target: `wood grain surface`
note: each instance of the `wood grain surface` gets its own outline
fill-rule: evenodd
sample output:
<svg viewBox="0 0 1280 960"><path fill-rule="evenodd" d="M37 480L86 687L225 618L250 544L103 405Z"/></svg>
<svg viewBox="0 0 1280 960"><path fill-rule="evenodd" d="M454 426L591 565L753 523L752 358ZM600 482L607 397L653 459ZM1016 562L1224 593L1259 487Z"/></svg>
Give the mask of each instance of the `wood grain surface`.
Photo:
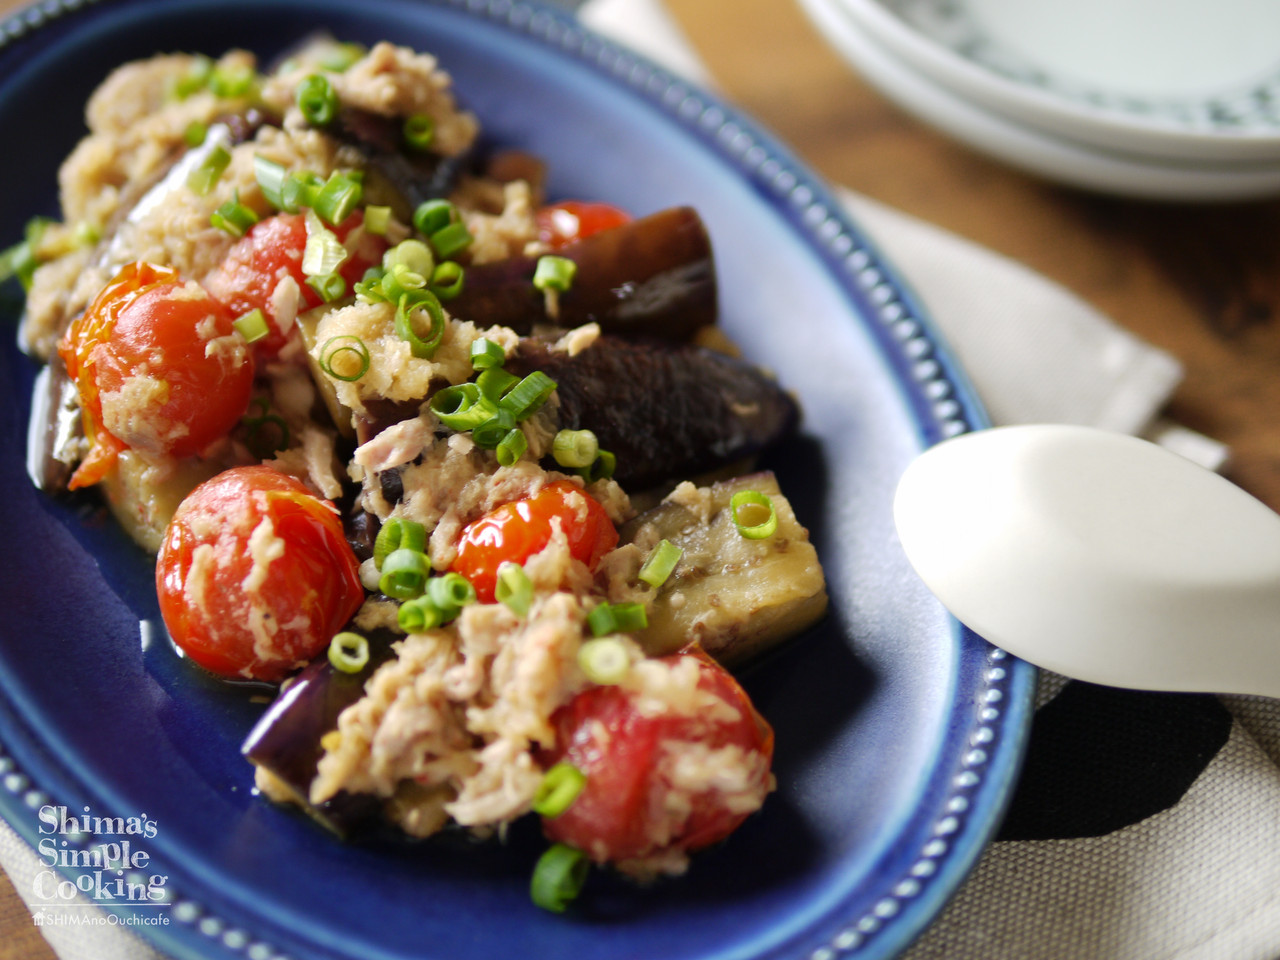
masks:
<svg viewBox="0 0 1280 960"><path fill-rule="evenodd" d="M1187 374L1168 412L1180 422L1228 444L1234 454L1226 474L1271 506L1280 510L1280 216L1280 200L1226 205L1162 204L1108 198L1047 184L987 159L931 131L891 104L855 75L829 47L791 0L667 0L668 6L710 68L724 94L791 145L819 174L1000 252L1057 281L1145 339L1172 352L1183 364ZM47 960L52 956L11 886L0 889L0 960ZM13 0L0 0L0 16L20 6Z"/></svg>

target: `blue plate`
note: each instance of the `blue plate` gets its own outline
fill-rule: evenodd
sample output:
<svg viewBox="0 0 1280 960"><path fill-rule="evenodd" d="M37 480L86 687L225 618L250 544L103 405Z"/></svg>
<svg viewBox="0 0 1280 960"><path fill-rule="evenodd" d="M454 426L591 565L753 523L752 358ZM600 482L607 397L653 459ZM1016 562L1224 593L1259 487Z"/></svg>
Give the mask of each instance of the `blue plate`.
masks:
<svg viewBox="0 0 1280 960"><path fill-rule="evenodd" d="M1032 670L958 627L917 581L895 541L889 503L900 470L924 445L985 424L971 391L909 294L820 182L768 134L727 105L544 7L510 0L67 0L41 4L0 27L0 128L9 132L0 160L0 238L12 243L33 214L57 215L55 169L83 132L84 99L113 65L160 51L250 47L269 57L317 26L365 43L387 38L436 53L493 141L531 150L549 159L551 195L607 199L639 213L692 202L707 220L717 252L725 327L751 358L772 368L804 403L804 436L771 462L823 556L833 602L828 620L745 677L756 702L776 727L778 792L728 843L697 857L686 877L639 889L599 872L568 915L550 915L529 904L527 876L541 846L532 825L522 824L502 843L372 841L344 846L301 817L257 798L238 747L262 706L241 690L207 680L176 658L159 630L149 562L98 510L41 496L27 480L22 455L34 364L9 345L0 352L3 520L12 558L0 588L6 623L0 633L0 812L30 842L41 840L40 810L61 805L99 817L144 816L155 824L154 836L134 839L152 858L132 879L166 875L163 907L107 906L123 918L164 913L167 924L135 927L168 954L184 958L565 958L574 960L889 957L901 951L940 910L990 838L1011 787L1028 725ZM21 305L10 283L0 310L13 323ZM92 886L91 870L67 868L66 876ZM67 849L88 849L94 838L80 835Z"/></svg>

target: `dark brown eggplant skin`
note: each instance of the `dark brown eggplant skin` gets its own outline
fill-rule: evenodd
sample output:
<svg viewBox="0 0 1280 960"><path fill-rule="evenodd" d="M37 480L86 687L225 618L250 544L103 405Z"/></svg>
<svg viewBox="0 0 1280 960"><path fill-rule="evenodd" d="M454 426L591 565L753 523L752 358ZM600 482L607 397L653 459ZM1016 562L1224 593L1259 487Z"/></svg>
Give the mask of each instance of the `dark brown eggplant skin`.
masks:
<svg viewBox="0 0 1280 960"><path fill-rule="evenodd" d="M417 206L428 200L444 197L452 190L461 174L473 160L468 152L450 158L428 151L414 152L403 147L401 130L403 121L356 108L345 107L340 110L328 132L359 149L364 157L366 169L383 179L403 200L403 205L396 214L408 220Z"/></svg>
<svg viewBox="0 0 1280 960"><path fill-rule="evenodd" d="M602 448L613 453L617 461L614 477L625 489L638 491L709 472L757 455L790 434L798 424L799 410L795 400L760 370L737 359L693 345L602 336L575 357L552 349L550 341L534 337L523 340L506 368L521 376L540 369L557 383L560 428L593 430Z"/></svg>
<svg viewBox="0 0 1280 960"><path fill-rule="evenodd" d="M338 717L344 709L362 697L365 683L378 666L392 657L391 643L396 637L385 629L367 633L371 655L367 664L359 673L350 674L337 670L326 657L312 662L294 678L260 718L242 745L241 753L256 765L264 768L289 787L311 815L339 834L345 834L378 808L375 798L341 794L318 806L306 800L324 750L320 742L325 734L337 728Z"/></svg>
<svg viewBox="0 0 1280 960"><path fill-rule="evenodd" d="M515 257L467 268L462 293L446 304L450 314L481 326L504 325L525 336L537 326L550 324L570 329L593 321L609 334L689 341L697 330L717 321L717 292L713 256L706 226L691 207L674 207L593 235L556 251L578 265L572 288L559 296L559 313L554 317L547 315L545 295L531 284L537 263L536 257Z"/></svg>

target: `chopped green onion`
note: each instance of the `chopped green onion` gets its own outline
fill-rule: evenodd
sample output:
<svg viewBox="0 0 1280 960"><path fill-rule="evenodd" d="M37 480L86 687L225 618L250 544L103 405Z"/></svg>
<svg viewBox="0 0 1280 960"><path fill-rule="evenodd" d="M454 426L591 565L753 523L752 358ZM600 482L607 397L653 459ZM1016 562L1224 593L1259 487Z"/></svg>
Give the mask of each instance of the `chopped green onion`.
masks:
<svg viewBox="0 0 1280 960"><path fill-rule="evenodd" d="M101 238L101 229L94 223L87 220L77 222L73 236L73 243L80 248L89 247L98 243Z"/></svg>
<svg viewBox="0 0 1280 960"><path fill-rule="evenodd" d="M432 117L426 114L415 114L405 119L402 130L405 143L414 150L426 150L432 143L435 130L435 123Z"/></svg>
<svg viewBox="0 0 1280 960"><path fill-rule="evenodd" d="M184 129L183 139L186 145L193 148L202 145L206 138L208 133L207 125L198 120L194 120Z"/></svg>
<svg viewBox="0 0 1280 960"><path fill-rule="evenodd" d="M342 224L357 208L363 196L363 187L361 181L354 176L334 171L315 195L312 206L322 219L334 226Z"/></svg>
<svg viewBox="0 0 1280 960"><path fill-rule="evenodd" d="M416 208L413 217L413 225L422 234L429 237L434 233L453 222L457 216L456 208L449 201L441 199L432 199L424 202Z"/></svg>
<svg viewBox="0 0 1280 960"><path fill-rule="evenodd" d="M446 621L442 610L425 595L404 601L397 610L397 621L400 627L408 633L420 633L437 628Z"/></svg>
<svg viewBox="0 0 1280 960"><path fill-rule="evenodd" d="M472 438L476 445L484 449L496 449L516 426L516 420L509 410L498 408L490 418L472 428Z"/></svg>
<svg viewBox="0 0 1280 960"><path fill-rule="evenodd" d="M742 490L731 496L730 507L733 521L740 534L746 539L764 539L773 535L776 531L778 523L777 515L772 501L767 495L755 490Z"/></svg>
<svg viewBox="0 0 1280 960"><path fill-rule="evenodd" d="M517 376L507 371L500 366L495 366L480 372L476 379L475 383L481 394L495 403L501 400L521 379Z"/></svg>
<svg viewBox="0 0 1280 960"><path fill-rule="evenodd" d="M197 55L192 61L184 75L175 82L172 92L177 99L184 99L206 87L213 70L213 62L209 57L202 55Z"/></svg>
<svg viewBox="0 0 1280 960"><path fill-rule="evenodd" d="M334 379L350 382L358 381L370 368L370 355L367 347L359 337L352 335L338 335L327 340L322 347L319 364L323 372Z"/></svg>
<svg viewBox="0 0 1280 960"><path fill-rule="evenodd" d="M323 69L337 73L345 72L357 61L366 54L367 50L362 44L351 42L340 42L324 50L319 59L319 64Z"/></svg>
<svg viewBox="0 0 1280 960"><path fill-rule="evenodd" d="M552 290L564 292L569 290L576 274L577 264L572 260L562 256L544 255L538 259L533 278L533 285L540 290Z"/></svg>
<svg viewBox="0 0 1280 960"><path fill-rule="evenodd" d="M328 303L341 299L346 295L346 279L336 272L325 275L308 277L306 282L320 297L323 302Z"/></svg>
<svg viewBox="0 0 1280 960"><path fill-rule="evenodd" d="M596 459L586 467L577 471L587 483L593 483L599 480L611 478L616 470L616 457L612 452L605 450L599 450Z"/></svg>
<svg viewBox="0 0 1280 960"><path fill-rule="evenodd" d="M199 165L190 172L187 179L187 186L195 193L202 196L207 195L220 178L231 160L231 155L224 145L218 144L212 149Z"/></svg>
<svg viewBox="0 0 1280 960"><path fill-rule="evenodd" d="M407 239L384 252L382 263L383 269L389 273L394 273L397 267L402 267L423 279L417 286L425 286L434 269L434 258L428 245L418 239Z"/></svg>
<svg viewBox="0 0 1280 960"><path fill-rule="evenodd" d="M371 234L384 237L389 226L392 212L390 206L370 205L365 207L364 214L364 227Z"/></svg>
<svg viewBox="0 0 1280 960"><path fill-rule="evenodd" d="M430 564L425 554L420 551L401 547L391 552L383 559L379 587L382 593L394 599L405 600L421 596L425 588L430 569Z"/></svg>
<svg viewBox="0 0 1280 960"><path fill-rule="evenodd" d="M16 275L25 290L30 290L35 270L41 265L35 253L35 245L29 238L4 250L0 255L0 283Z"/></svg>
<svg viewBox="0 0 1280 960"><path fill-rule="evenodd" d="M435 252L443 259L448 259L459 253L471 244L474 240L465 223L460 220L451 223L435 231L429 235L431 245Z"/></svg>
<svg viewBox="0 0 1280 960"><path fill-rule="evenodd" d="M588 616L588 625L594 637L601 637L613 633L635 632L644 629L648 626L647 616L644 606L638 603L629 603L612 605L607 603L599 603Z"/></svg>
<svg viewBox="0 0 1280 960"><path fill-rule="evenodd" d="M384 272L380 266L370 266L365 272L360 281L355 284L354 291L358 299L366 303L384 302L388 300L381 288Z"/></svg>
<svg viewBox="0 0 1280 960"><path fill-rule="evenodd" d="M461 265L454 261L444 261L436 266L430 277L430 287L441 300L449 300L458 296L462 291L465 279L465 273Z"/></svg>
<svg viewBox="0 0 1280 960"><path fill-rule="evenodd" d="M255 70L247 64L226 67L215 67L208 80L208 87L216 96L226 98L240 98L250 94L258 78Z"/></svg>
<svg viewBox="0 0 1280 960"><path fill-rule="evenodd" d="M307 122L314 126L328 126L336 116L339 104L338 97L327 78L320 74L311 74L299 83L296 92L296 103Z"/></svg>
<svg viewBox="0 0 1280 960"><path fill-rule="evenodd" d="M626 678L631 666L630 655L625 644L616 637L602 636L585 642L580 646L577 659L580 667L591 682L601 685L616 685Z"/></svg>
<svg viewBox="0 0 1280 960"><path fill-rule="evenodd" d="M351 631L343 631L333 637L328 649L328 659L333 667L343 673L354 674L359 672L367 665L369 658L369 646L366 637Z"/></svg>
<svg viewBox="0 0 1280 960"><path fill-rule="evenodd" d="M534 414L546 401L556 389L556 383L542 371L536 370L527 375L503 397L502 406L511 411L518 422Z"/></svg>
<svg viewBox="0 0 1280 960"><path fill-rule="evenodd" d="M551 767L544 775L534 795L531 805L532 811L541 816L551 818L558 817L568 810L585 785L587 777L578 768L567 762L560 762Z"/></svg>
<svg viewBox="0 0 1280 960"><path fill-rule="evenodd" d="M496 411L493 405L485 400L476 384L472 383L464 383L443 388L433 395L428 406L444 426L459 432L471 430L490 419Z"/></svg>
<svg viewBox="0 0 1280 960"><path fill-rule="evenodd" d="M383 523L375 540L373 555L376 567L381 570L384 561L388 555L400 549L405 549L418 552L424 552L426 547L426 536L425 527L420 523L400 517L392 517Z"/></svg>
<svg viewBox="0 0 1280 960"><path fill-rule="evenodd" d="M465 577L455 572L449 572L431 580L428 585L429 597L443 610L458 609L476 601L476 592L470 581Z"/></svg>
<svg viewBox="0 0 1280 960"><path fill-rule="evenodd" d="M641 567L638 574L639 579L655 588L662 586L674 570L683 554L683 550L664 538L653 549Z"/></svg>
<svg viewBox="0 0 1280 960"><path fill-rule="evenodd" d="M412 355L421 359L428 359L432 357L442 340L445 326L445 318L438 299L427 290L410 290L401 295L396 308L395 327L398 336L409 343ZM415 328L415 320L420 313L425 313L430 324L427 338L421 337Z"/></svg>
<svg viewBox="0 0 1280 960"><path fill-rule="evenodd" d="M501 345L485 337L481 337L472 342L470 349L470 357L473 368L478 371L483 371L496 367L501 367L505 360L505 351Z"/></svg>
<svg viewBox="0 0 1280 960"><path fill-rule="evenodd" d="M569 904L579 895L589 872L589 862L583 851L558 843L548 849L539 859L532 875L530 891L533 902L538 906L556 913L563 913Z"/></svg>
<svg viewBox="0 0 1280 960"><path fill-rule="evenodd" d="M284 205L282 192L288 173L285 167L261 155L254 155L254 176L265 198L277 209L282 209Z"/></svg>
<svg viewBox="0 0 1280 960"><path fill-rule="evenodd" d="M314 207L318 193L327 184L318 174L308 171L290 173L283 182L281 190L281 208L287 212L294 213L305 207Z"/></svg>
<svg viewBox="0 0 1280 960"><path fill-rule="evenodd" d="M599 449L597 437L592 431L586 429L578 430L561 429L556 435L553 442L552 455L558 465L575 469L588 467L596 460Z"/></svg>
<svg viewBox="0 0 1280 960"><path fill-rule="evenodd" d="M260 308L254 308L233 321L233 326L244 338L247 343L253 343L267 336L270 331L265 316Z"/></svg>
<svg viewBox="0 0 1280 960"><path fill-rule="evenodd" d="M502 466L513 466L521 458L528 448L527 438L519 428L511 428L498 444L495 450L498 463Z"/></svg>
<svg viewBox="0 0 1280 960"><path fill-rule="evenodd" d="M211 214L210 221L212 226L221 229L235 237L242 237L259 219L254 211L240 202L238 190L233 192L232 199L223 204Z"/></svg>
<svg viewBox="0 0 1280 960"><path fill-rule="evenodd" d="M349 253L333 232L326 228L314 211L308 210L305 215L307 238L300 267L306 276L322 276L334 273L349 258Z"/></svg>
<svg viewBox="0 0 1280 960"><path fill-rule="evenodd" d="M495 588L495 599L519 616L526 616L532 604L533 596L533 584L521 565L510 561L505 561L498 566Z"/></svg>

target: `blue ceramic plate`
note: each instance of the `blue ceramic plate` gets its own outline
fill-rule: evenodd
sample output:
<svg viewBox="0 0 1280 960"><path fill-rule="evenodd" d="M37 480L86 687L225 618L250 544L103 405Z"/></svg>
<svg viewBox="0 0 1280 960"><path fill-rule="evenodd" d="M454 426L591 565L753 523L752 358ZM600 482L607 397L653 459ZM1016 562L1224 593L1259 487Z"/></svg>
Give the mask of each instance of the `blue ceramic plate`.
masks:
<svg viewBox="0 0 1280 960"><path fill-rule="evenodd" d="M7 619L0 633L0 809L21 835L36 843L47 806L154 822L154 836L134 839L152 858L133 880L164 874L168 924L136 928L165 951L182 958L388 958L574 960L891 957L923 929L964 877L993 831L1010 789L1029 717L1030 671L951 621L910 571L893 534L889 503L899 471L923 446L983 424L977 404L916 305L820 182L771 137L733 109L546 9L511 0L103 0L42 3L0 31L1 237L16 240L29 216L57 213L55 169L83 132L82 107L91 89L116 63L162 51L250 47L268 57L317 26L365 43L387 38L437 53L494 141L532 150L550 160L550 194L606 199L641 213L692 202L707 220L717 252L725 326L750 357L773 368L804 402L804 436L771 462L822 553L833 601L828 620L745 678L757 704L776 727L778 792L727 844L699 856L686 877L639 889L600 873L568 915L550 915L529 904L528 875L541 846L532 825L520 825L503 844L337 842L305 819L257 798L238 744L263 706L236 689L206 679L178 660L160 636L149 561L97 510L40 496L26 478L22 452L34 365L8 345L0 353L3 521L11 558L0 591ZM11 283L0 310L12 324L21 306ZM80 835L67 849L86 849L95 838ZM114 906L121 919L146 908Z"/></svg>

